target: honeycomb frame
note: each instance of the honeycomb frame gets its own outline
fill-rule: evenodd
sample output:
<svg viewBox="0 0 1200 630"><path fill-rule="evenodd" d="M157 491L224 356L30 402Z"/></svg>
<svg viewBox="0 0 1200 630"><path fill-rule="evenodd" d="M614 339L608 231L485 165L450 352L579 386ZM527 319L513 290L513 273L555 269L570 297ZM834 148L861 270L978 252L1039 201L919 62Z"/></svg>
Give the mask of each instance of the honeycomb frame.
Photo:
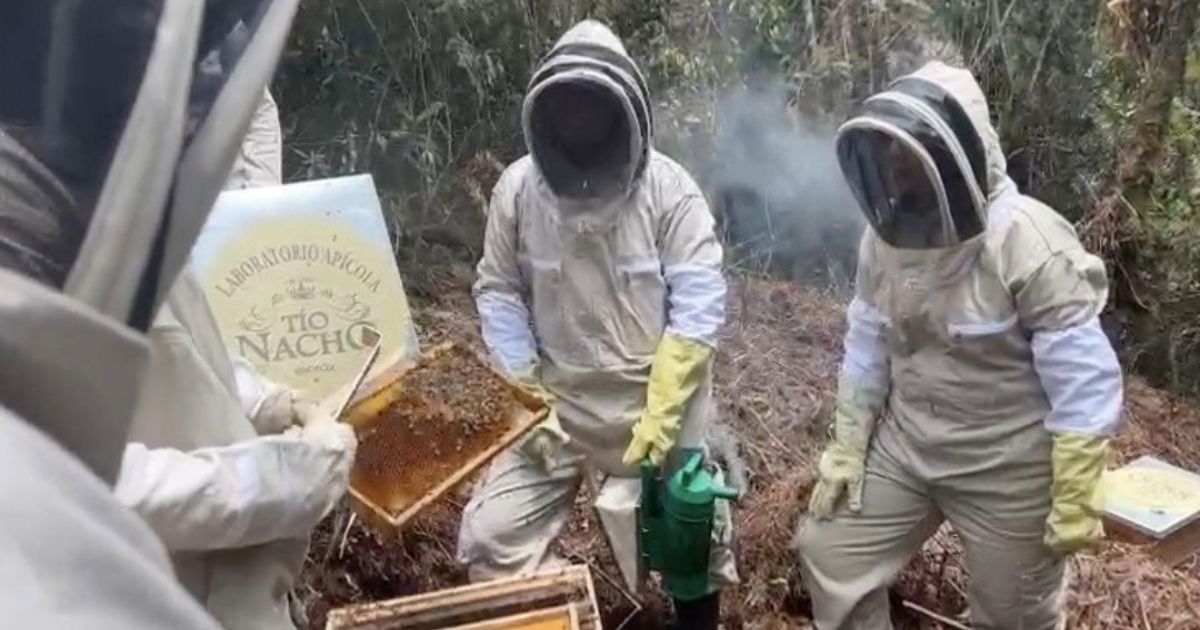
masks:
<svg viewBox="0 0 1200 630"><path fill-rule="evenodd" d="M437 346L416 359L389 369L372 379L352 402L345 417L360 436L360 449L351 473L350 502L355 512L369 527L386 536L398 536L403 524L463 481L545 418L550 410L542 399L509 379L472 351L451 343ZM443 401L419 394L414 397L406 385L421 369L455 364L456 360L470 363L469 369L494 380L490 385L501 388L512 399L502 426L497 422L476 433L472 422L440 425L431 417L454 415L452 408ZM377 462L369 461L367 441L383 422L407 414L410 418L406 426L389 432L408 432L407 441L420 436L420 443L413 447L403 444L388 452L387 471L381 471ZM424 419L418 431L411 417L423 404ZM418 482L412 478L419 471L425 478ZM398 440L396 436L381 436L377 439ZM437 450L440 443L446 452ZM456 451L447 445L455 443Z"/></svg>
<svg viewBox="0 0 1200 630"><path fill-rule="evenodd" d="M603 630L590 569L587 565L572 565L563 568L530 575L479 583L372 603L351 605L330 611L325 630L388 630L398 628L417 630L447 629L460 630Z"/></svg>

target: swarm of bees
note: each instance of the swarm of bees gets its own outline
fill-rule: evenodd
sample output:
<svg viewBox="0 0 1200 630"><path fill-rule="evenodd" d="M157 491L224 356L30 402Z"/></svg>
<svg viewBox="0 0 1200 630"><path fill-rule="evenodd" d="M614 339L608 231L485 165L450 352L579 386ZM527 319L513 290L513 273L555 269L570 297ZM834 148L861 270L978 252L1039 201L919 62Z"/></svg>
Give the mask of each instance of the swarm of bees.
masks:
<svg viewBox="0 0 1200 630"><path fill-rule="evenodd" d="M368 485L383 492L372 495L394 497L393 503L401 504L421 496L449 474L465 465L508 431L513 407L518 404L509 385L467 351L451 347L447 351L424 358L396 382L401 394L375 423L361 433L355 468L355 486Z"/></svg>

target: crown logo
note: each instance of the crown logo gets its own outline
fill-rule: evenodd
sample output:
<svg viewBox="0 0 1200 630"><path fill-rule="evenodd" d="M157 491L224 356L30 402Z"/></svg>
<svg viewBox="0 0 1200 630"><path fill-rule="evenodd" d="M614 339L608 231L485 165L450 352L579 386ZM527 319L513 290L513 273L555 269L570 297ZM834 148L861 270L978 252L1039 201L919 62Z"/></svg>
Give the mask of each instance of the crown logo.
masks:
<svg viewBox="0 0 1200 630"><path fill-rule="evenodd" d="M287 292L292 299L297 300L310 300L315 298L317 290L310 279L291 279L288 283Z"/></svg>

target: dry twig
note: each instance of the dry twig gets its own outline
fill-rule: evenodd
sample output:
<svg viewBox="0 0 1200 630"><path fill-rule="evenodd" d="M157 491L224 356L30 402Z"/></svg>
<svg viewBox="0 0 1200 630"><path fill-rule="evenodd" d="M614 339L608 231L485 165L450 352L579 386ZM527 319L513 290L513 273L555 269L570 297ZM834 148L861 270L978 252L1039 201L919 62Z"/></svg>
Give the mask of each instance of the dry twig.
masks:
<svg viewBox="0 0 1200 630"><path fill-rule="evenodd" d="M907 600L903 600L902 604L905 608L955 630L971 630L971 628L951 619L938 614L923 607Z"/></svg>

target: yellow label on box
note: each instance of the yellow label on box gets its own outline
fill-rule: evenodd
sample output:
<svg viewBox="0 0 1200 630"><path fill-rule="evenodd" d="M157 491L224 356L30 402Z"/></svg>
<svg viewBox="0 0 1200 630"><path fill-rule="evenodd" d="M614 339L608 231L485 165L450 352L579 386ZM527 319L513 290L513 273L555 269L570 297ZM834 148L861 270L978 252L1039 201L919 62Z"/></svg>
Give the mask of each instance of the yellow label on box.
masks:
<svg viewBox="0 0 1200 630"><path fill-rule="evenodd" d="M382 356L417 353L409 309L370 177L361 176L223 193L192 255L228 349L250 361L266 378L296 387L312 400L320 400L340 389L357 374L367 349L360 344L363 327L378 329L382 337Z"/></svg>
<svg viewBox="0 0 1200 630"><path fill-rule="evenodd" d="M1139 467L1121 469L1105 473L1104 488L1110 500L1118 501L1147 510L1178 512L1192 512L1200 510L1200 482L1185 473L1163 468Z"/></svg>

